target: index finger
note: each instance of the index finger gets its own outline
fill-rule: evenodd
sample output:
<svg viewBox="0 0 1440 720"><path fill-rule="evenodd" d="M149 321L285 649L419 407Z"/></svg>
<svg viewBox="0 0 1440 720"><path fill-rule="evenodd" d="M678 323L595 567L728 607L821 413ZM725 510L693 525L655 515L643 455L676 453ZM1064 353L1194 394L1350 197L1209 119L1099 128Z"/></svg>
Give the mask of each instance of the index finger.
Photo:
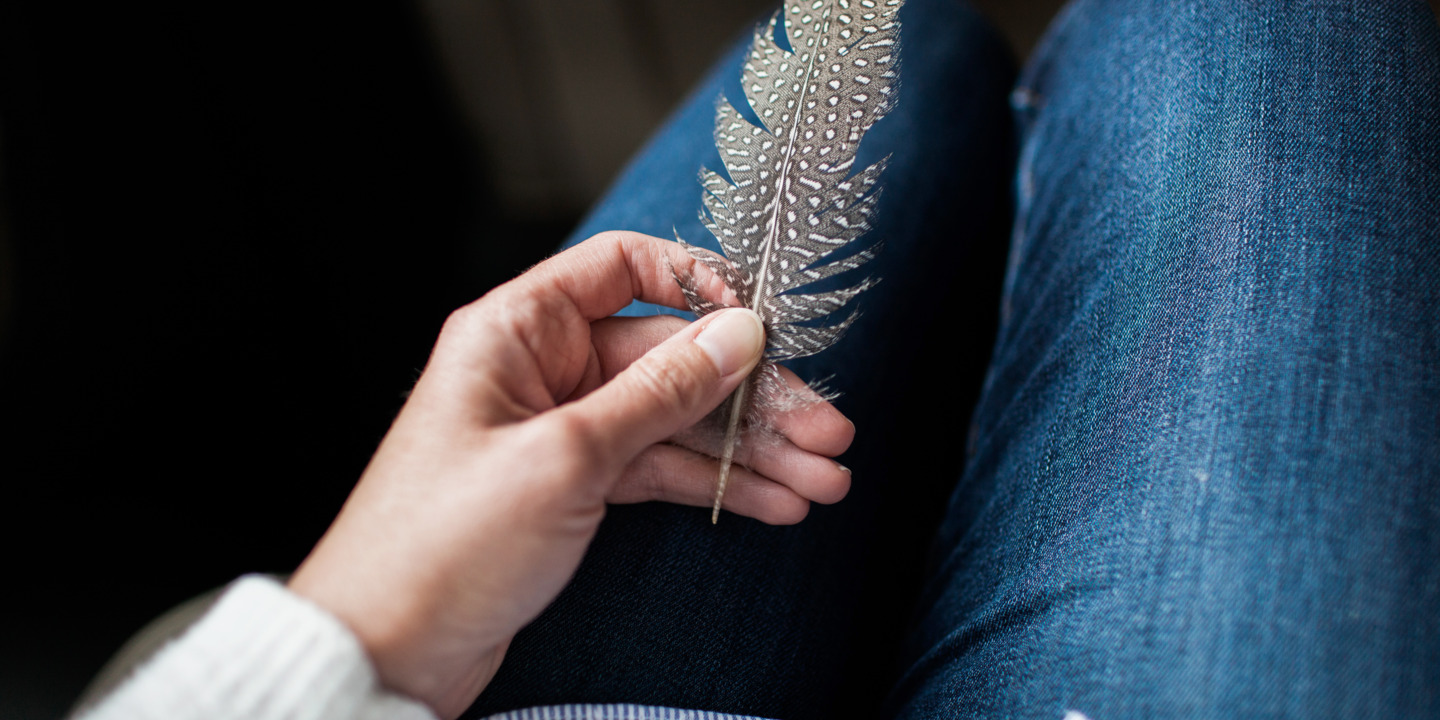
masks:
<svg viewBox="0 0 1440 720"><path fill-rule="evenodd" d="M560 291L588 322L612 315L636 299L678 309L689 309L683 295L673 276L672 269L682 275L692 272L697 263L679 243L628 231L611 231L596 235L546 260L506 285L506 291L530 295ZM718 277L707 271L695 279L715 292L709 296L718 297L723 288Z"/></svg>

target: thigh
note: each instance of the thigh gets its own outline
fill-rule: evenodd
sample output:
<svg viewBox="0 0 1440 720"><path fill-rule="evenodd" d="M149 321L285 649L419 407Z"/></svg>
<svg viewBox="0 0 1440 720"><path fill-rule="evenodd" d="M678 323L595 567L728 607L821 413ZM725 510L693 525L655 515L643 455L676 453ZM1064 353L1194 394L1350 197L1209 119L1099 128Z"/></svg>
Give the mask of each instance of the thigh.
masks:
<svg viewBox="0 0 1440 720"><path fill-rule="evenodd" d="M769 527L728 514L712 527L708 510L654 504L612 507L574 581L536 622L519 634L496 678L470 714L562 702L628 702L791 718L873 715L888 684L900 635L919 591L924 553L962 459L956 452L934 452L962 436L991 345L1010 217L1008 186L1013 169L1012 125L1006 102L1015 72L1002 43L972 12L949 0L912 0L903 10L902 84L899 105L864 138L858 166L891 155L873 234L887 245L876 262L882 282L861 299L862 316L839 346L794 365L797 372L843 392L837 404L857 425L857 441L841 460L854 471L851 495L835 506L815 508L798 527ZM716 96L737 97L742 46L736 47L617 181L571 241L608 229L626 229L702 243L700 169L721 167L712 139ZM964 353L945 352L956 336L969 338ZM923 422L942 406L945 422Z"/></svg>
<svg viewBox="0 0 1440 720"><path fill-rule="evenodd" d="M1440 347L1440 32L1422 3L1235 3L1080 0L1061 16L1012 97L1023 133L1016 187L1018 206L1000 330L963 479L951 499L920 621L891 708L898 717L1175 718L1226 717L1428 717L1440 710Z"/></svg>

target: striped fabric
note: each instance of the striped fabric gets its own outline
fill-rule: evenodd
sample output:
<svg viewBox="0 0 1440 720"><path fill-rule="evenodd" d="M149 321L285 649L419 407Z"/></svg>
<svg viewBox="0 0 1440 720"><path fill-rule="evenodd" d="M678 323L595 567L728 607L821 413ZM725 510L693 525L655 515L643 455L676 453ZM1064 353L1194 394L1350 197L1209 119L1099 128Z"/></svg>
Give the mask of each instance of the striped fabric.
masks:
<svg viewBox="0 0 1440 720"><path fill-rule="evenodd" d="M490 716L484 720L764 720L759 718L706 711L625 704L574 704L521 709Z"/></svg>

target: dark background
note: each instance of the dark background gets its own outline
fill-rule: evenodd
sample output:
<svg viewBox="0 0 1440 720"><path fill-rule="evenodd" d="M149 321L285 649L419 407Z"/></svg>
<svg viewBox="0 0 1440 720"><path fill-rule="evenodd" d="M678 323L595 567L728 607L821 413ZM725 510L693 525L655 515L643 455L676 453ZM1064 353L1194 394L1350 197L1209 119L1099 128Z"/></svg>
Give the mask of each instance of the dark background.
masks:
<svg viewBox="0 0 1440 720"><path fill-rule="evenodd" d="M0 716L57 717L124 638L171 605L244 572L292 570L338 508L412 382L445 313L542 254L551 238L531 237L490 253L508 228L496 221L457 115L421 42L423 28L414 9L396 2L331 11L293 8L266 13L237 4L200 4L164 11L37 2L5 5L0 22L3 63L3 154L10 291L0 364L5 590Z"/></svg>
<svg viewBox="0 0 1440 720"><path fill-rule="evenodd" d="M332 519L420 370L445 314L538 260L555 247L603 185L725 44L770 3L569 2L399 1L329 7L199 3L174 7L86 6L32 0L0 4L0 425L0 559L0 718L58 718L117 646L151 618L244 572L289 572ZM995 10L1017 48L1027 48L1057 3L996 4Z"/></svg>

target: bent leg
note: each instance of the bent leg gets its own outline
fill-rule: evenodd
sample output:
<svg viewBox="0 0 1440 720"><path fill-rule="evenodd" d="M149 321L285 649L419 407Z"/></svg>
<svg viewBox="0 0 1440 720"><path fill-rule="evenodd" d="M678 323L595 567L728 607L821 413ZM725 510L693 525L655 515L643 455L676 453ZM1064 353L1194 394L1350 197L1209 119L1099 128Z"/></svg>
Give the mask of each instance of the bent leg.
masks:
<svg viewBox="0 0 1440 720"><path fill-rule="evenodd" d="M952 499L905 677L892 699L898 717L1154 718L1259 717L1432 717L1440 711L1440 293L1440 31L1422 3L1237 3L1080 0L1063 13L1013 97L1024 134L1017 180L1018 211L997 347L980 405L966 472Z"/></svg>
<svg viewBox="0 0 1440 720"><path fill-rule="evenodd" d="M863 315L839 346L794 366L803 378L822 379L845 394L836 404L857 424L856 442L841 460L854 471L851 494L835 506L813 507L809 518L796 527L776 528L726 514L712 527L707 509L650 504L612 507L573 583L539 619L519 635L495 679L471 714L553 703L627 702L788 718L872 717L893 678L894 655L921 584L923 556L963 457L932 451L962 433L981 380L993 334L1010 215L1008 184L1013 172L1012 124L1005 101L1015 74L1002 42L971 12L951 0L911 0L902 11L901 95L896 109L865 136L857 167L892 153L872 236L887 243L875 264L882 282L859 300ZM700 167L721 168L713 143L714 102L724 86L736 98L742 48L737 47L635 161L579 230L575 241L602 230L622 229L702 241ZM965 356L940 356L954 336L977 338ZM936 405L952 407L944 424L926 421Z"/></svg>

